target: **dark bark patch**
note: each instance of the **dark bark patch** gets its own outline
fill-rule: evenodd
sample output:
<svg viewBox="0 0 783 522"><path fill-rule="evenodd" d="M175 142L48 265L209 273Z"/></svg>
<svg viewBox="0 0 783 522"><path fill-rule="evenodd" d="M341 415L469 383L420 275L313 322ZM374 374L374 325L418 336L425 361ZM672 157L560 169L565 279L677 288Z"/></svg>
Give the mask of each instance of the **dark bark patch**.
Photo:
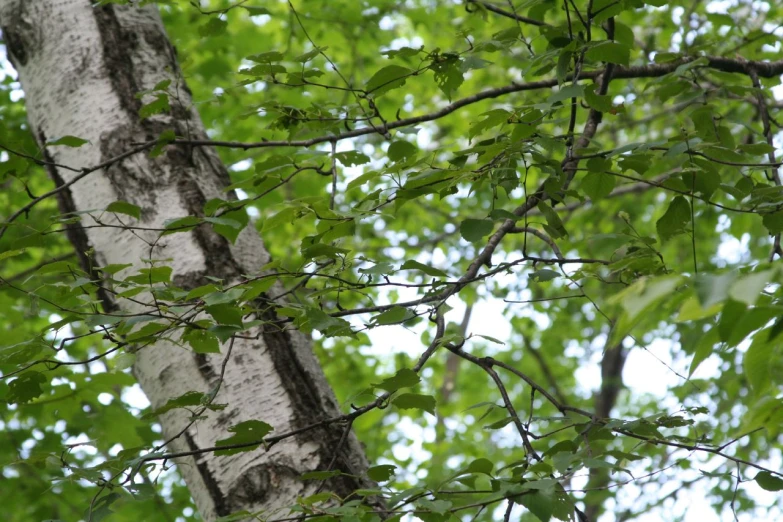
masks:
<svg viewBox="0 0 783 522"><path fill-rule="evenodd" d="M217 233L209 225L200 225L190 232L205 255L205 270L176 275L173 280L178 287L185 289L191 289L207 283L206 276L218 277L226 281L239 277L242 273L242 269L233 257L230 250L228 241ZM206 198L198 183L190 177L186 171L180 171L177 187L181 201L189 215L204 217L203 209L206 202Z"/></svg>
<svg viewBox="0 0 783 522"><path fill-rule="evenodd" d="M102 281L102 273L95 268L95 264L86 253L90 250L90 243L86 232L80 223L70 223L65 226L67 236L74 248L82 268L90 277L94 281L98 282ZM43 155L43 160L47 163L46 168L56 187L60 188L66 183L53 165L54 159L48 152L46 148L46 137L44 133L39 131L37 138ZM64 189L57 193L58 206L62 215L77 211L70 189ZM117 311L118 307L105 287L102 283L98 283L96 294L101 301L106 312Z"/></svg>
<svg viewBox="0 0 783 522"><path fill-rule="evenodd" d="M260 300L256 303L260 310L257 317L263 321L262 330L262 337L284 388L292 402L293 412L292 429L300 428L323 419L325 402L312 378L302 366L300 360L293 351L293 341L288 333L279 322L279 318L273 308ZM320 451L318 461L325 464L334 459L334 453L337 452L334 468L347 473L355 474L363 472L353 468L347 447L340 447L340 442L344 428L336 423L320 428L311 430L297 436L298 440L314 442ZM335 477L328 482L328 489L339 495L347 495L360 487L367 487L360 480L350 477Z"/></svg>
<svg viewBox="0 0 783 522"><path fill-rule="evenodd" d="M195 455L193 459L214 506L217 516L227 516L232 512L227 504L227 500L222 491L217 481L208 466L206 460L201 459ZM184 437L189 451L199 451L200 449L191 435L186 430Z"/></svg>
<svg viewBox="0 0 783 522"><path fill-rule="evenodd" d="M138 120L141 101L134 96L139 92L132 60L129 51L138 45L136 32L125 31L117 18L114 6L110 4L92 9L94 14L102 43L102 53L106 69L114 90L117 94L120 105L125 110L132 121Z"/></svg>
<svg viewBox="0 0 783 522"><path fill-rule="evenodd" d="M286 495L285 486L299 483L299 473L294 469L286 465L274 463L267 463L255 466L243 473L233 485L227 495L227 505L234 510L245 509L248 505L261 504L269 499L271 493L278 497Z"/></svg>
<svg viewBox="0 0 783 522"><path fill-rule="evenodd" d="M22 33L11 29L7 26L0 27L6 48L7 54L10 61L17 69L26 65L28 58L25 40Z"/></svg>
<svg viewBox="0 0 783 522"><path fill-rule="evenodd" d="M198 370L206 382L213 386L218 382L219 376L215 370L208 357L204 354L196 353L194 356Z"/></svg>

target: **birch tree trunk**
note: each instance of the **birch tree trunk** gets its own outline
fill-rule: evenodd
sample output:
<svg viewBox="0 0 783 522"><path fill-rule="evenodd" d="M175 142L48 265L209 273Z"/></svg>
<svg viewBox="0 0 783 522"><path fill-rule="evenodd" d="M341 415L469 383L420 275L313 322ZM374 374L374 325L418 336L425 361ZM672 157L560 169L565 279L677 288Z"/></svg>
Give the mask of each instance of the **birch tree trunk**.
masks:
<svg viewBox="0 0 783 522"><path fill-rule="evenodd" d="M0 23L10 59L18 72L25 94L29 122L56 184L61 187L79 175L78 169L99 164L133 148L132 144L157 138L163 130L172 129L177 135L206 140L203 126L192 106L189 92L180 77L175 52L166 35L156 8L113 5L94 7L89 0L0 0ZM240 422L255 419L269 423L278 434L339 414L336 401L304 334L263 329L256 340L235 340L216 402L229 405L221 412L206 412L207 418L190 427L166 449L174 451L191 451L215 445L215 441L230 436L226 429ZM367 467L362 449L352 434L341 446L341 427L331 426L287 439L271 448L220 457L205 453L176 462L205 521L240 510L272 510L295 502L297 496L315 493L318 481L303 482L297 477L305 471L325 469L338 450L337 469L360 476ZM229 175L213 149L170 146L156 159L140 152L84 177L58 194L61 212L103 209L119 199L142 208L141 219L122 222L146 228L161 228L168 219L203 214L204 202L224 196ZM207 283L206 275L236 282L244 274L254 274L269 257L253 227L246 228L233 245L207 227L159 238L159 232L98 226L86 215L81 223L70 227L69 236L85 266L133 263L127 274L147 265L142 260L169 259L174 284L187 290ZM219 381L224 354L198 355L165 341L140 350L133 370L154 408L190 391L209 392ZM171 111L141 120L138 109L151 98L137 99L136 94L168 79L178 89L178 100L171 99ZM179 408L161 416L165 438L173 437L188 425L188 413ZM327 488L343 496L361 485L351 479L341 478L327 482ZM90 140L79 148L46 145L65 134ZM128 301L113 299L108 291L100 292L105 308L135 311ZM116 216L104 212L99 221L119 225ZM50 164L74 167L76 172Z"/></svg>

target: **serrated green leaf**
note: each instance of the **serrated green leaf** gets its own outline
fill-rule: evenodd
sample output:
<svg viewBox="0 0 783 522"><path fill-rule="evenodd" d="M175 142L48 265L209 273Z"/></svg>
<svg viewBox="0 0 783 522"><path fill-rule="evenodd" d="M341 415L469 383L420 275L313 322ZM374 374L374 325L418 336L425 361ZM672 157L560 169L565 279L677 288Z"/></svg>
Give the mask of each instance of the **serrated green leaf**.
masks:
<svg viewBox="0 0 783 522"><path fill-rule="evenodd" d="M375 387L380 388L388 392L394 392L402 388L416 386L421 380L417 373L410 369L404 368L397 372L394 376L385 379L380 383L374 385Z"/></svg>

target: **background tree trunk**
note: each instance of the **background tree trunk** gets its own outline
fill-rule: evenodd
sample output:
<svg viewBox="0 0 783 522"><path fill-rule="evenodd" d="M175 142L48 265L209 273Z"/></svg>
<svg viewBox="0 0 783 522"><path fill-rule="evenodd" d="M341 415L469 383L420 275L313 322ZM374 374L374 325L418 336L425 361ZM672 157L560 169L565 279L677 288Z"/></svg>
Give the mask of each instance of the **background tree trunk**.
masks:
<svg viewBox="0 0 783 522"><path fill-rule="evenodd" d="M78 169L96 165L133 148L133 143L155 139L167 128L184 137L207 138L179 71L173 46L169 43L156 8L112 5L94 7L89 0L0 0L0 22L9 57L19 73L25 93L29 122L46 160ZM167 448L174 451L190 451L214 445L215 441L230 436L226 428L253 418L272 424L276 435L339 414L338 405L305 336L295 331L266 330L249 332L258 335L258 340L236 339L215 403L228 404L223 411L206 413L208 418L190 427ZM208 453L176 462L204 519L211 520L238 510L269 510L295 502L297 496L314 493L319 482L301 482L298 477L303 472L327 468L337 450L336 468L360 476L366 467L363 451L352 434L340 448L341 427L333 426L284 440L267 451L259 450L221 457ZM122 223L160 229L170 219L203 214L204 202L224 196L229 175L213 149L170 146L157 159L140 152L85 177L59 193L61 212L103 209L116 200L129 201L143 210L139 221L123 216ZM254 274L269 258L253 226L245 229L233 245L206 227L162 237L156 231L124 229L115 215L103 213L99 220L119 227L98 226L88 214L68 233L85 267L134 263L117 278L146 266L142 260L162 260L173 269L172 282L188 290L207 283L206 275L236 282L244 274ZM222 354L202 356L168 342L159 342L140 351L133 370L154 408L189 391L210 392L218 383L227 345L222 346ZM136 98L136 94L170 79L171 111L140 120L139 109L155 97ZM161 416L165 438L174 437L188 424L188 412L178 409ZM126 300L114 300L108 290L100 291L105 308L139 311ZM71 180L80 173L51 165L48 171L58 186ZM359 486L353 480L342 478L328 482L326 488L343 495ZM68 134L90 141L79 148L46 144Z"/></svg>

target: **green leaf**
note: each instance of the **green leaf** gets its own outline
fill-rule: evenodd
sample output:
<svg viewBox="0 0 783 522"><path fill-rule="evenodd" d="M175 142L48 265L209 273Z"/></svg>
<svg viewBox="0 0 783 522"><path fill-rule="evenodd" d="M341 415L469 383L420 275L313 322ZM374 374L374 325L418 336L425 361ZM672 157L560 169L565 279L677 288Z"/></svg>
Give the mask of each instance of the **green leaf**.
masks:
<svg viewBox="0 0 783 522"><path fill-rule="evenodd" d="M690 378L702 362L705 360L715 352L715 346L717 343L717 333L713 327L700 341L696 348L689 370L688 378Z"/></svg>
<svg viewBox="0 0 783 522"><path fill-rule="evenodd" d="M496 126L508 123L512 114L508 111L503 109L496 109L480 114L485 118L472 124L468 136L471 140L485 131Z"/></svg>
<svg viewBox="0 0 783 522"><path fill-rule="evenodd" d="M25 253L27 249L16 249L12 250L8 250L4 252L0 253L0 260L8 259L9 258L18 256Z"/></svg>
<svg viewBox="0 0 783 522"><path fill-rule="evenodd" d="M212 224L215 231L234 245L241 231L249 224L249 214L242 208L231 212L227 212L220 217L207 217L203 218L204 221Z"/></svg>
<svg viewBox="0 0 783 522"><path fill-rule="evenodd" d="M390 309L372 318L373 325L385 325L401 323L412 315L405 307L395 306Z"/></svg>
<svg viewBox="0 0 783 522"><path fill-rule="evenodd" d="M143 285L154 285L160 283L166 283L170 282L172 272L172 268L168 266L157 266L159 267L143 268L138 271L138 274L127 277L125 281Z"/></svg>
<svg viewBox="0 0 783 522"><path fill-rule="evenodd" d="M774 492L783 490L783 479L770 473L766 471L760 471L754 479L757 484L764 490Z"/></svg>
<svg viewBox="0 0 783 522"><path fill-rule="evenodd" d="M432 62L430 67L434 72L434 76L436 84L450 102L456 90L461 86L464 81L462 61L458 54L444 53Z"/></svg>
<svg viewBox="0 0 783 522"><path fill-rule="evenodd" d="M170 328L171 325L163 322L160 323L156 322L145 324L141 327L125 336L125 340L129 342L146 342L154 340L158 334L165 331Z"/></svg>
<svg viewBox="0 0 783 522"><path fill-rule="evenodd" d="M343 165L348 166L354 166L366 164L370 162L370 158L366 155L362 153L355 151L345 151L343 152L339 152L334 155L337 160Z"/></svg>
<svg viewBox="0 0 783 522"><path fill-rule="evenodd" d="M89 143L89 140L70 135L66 135L64 136L45 143L49 146L56 146L60 145L69 147L73 148L77 148Z"/></svg>
<svg viewBox="0 0 783 522"><path fill-rule="evenodd" d="M300 55L294 58L293 60L304 64L320 54L328 48L328 46L323 47L318 47Z"/></svg>
<svg viewBox="0 0 783 522"><path fill-rule="evenodd" d="M142 416L142 419L152 419L161 415L173 409L193 407L198 406L207 402L208 396L202 393L194 391L189 391L182 395L168 400L164 405L147 413Z"/></svg>
<svg viewBox="0 0 783 522"><path fill-rule="evenodd" d="M397 65L388 65L375 73L365 85L365 90L375 96L379 96L391 90L405 85L407 79L414 71L408 68Z"/></svg>
<svg viewBox="0 0 783 522"><path fill-rule="evenodd" d="M352 335L351 325L344 319L332 317L318 308L310 307L306 309L305 316L310 327L319 331L327 337Z"/></svg>
<svg viewBox="0 0 783 522"><path fill-rule="evenodd" d="M404 368L400 370L392 377L385 379L380 383L373 385L388 392L394 392L402 388L416 386L421 380L417 373L410 369Z"/></svg>
<svg viewBox="0 0 783 522"><path fill-rule="evenodd" d="M217 36L223 34L226 30L227 26L227 22L220 19L216 17L211 17L207 23L202 25L198 27L198 32L201 37L206 37Z"/></svg>
<svg viewBox="0 0 783 522"><path fill-rule="evenodd" d="M183 340L187 342L195 352L200 354L209 353L220 353L220 346L218 340L214 334L207 330L195 328L188 328L183 336Z"/></svg>
<svg viewBox="0 0 783 522"><path fill-rule="evenodd" d="M515 498L515 502L519 503L527 509L542 522L548 522L551 518L554 511L554 501L552 496L539 491L535 491L532 493L520 496Z"/></svg>
<svg viewBox="0 0 783 522"><path fill-rule="evenodd" d="M546 230L552 237L552 239L557 239L568 235L568 234L558 214L549 204L542 200L539 202L537 206L544 216L547 222Z"/></svg>
<svg viewBox="0 0 783 522"><path fill-rule="evenodd" d="M606 197L614 190L615 184L615 177L609 174L602 172L589 172L581 184L581 188L592 200L596 201Z"/></svg>
<svg viewBox="0 0 783 522"><path fill-rule="evenodd" d="M335 470L329 471L312 471L301 474L299 478L302 480L320 480L318 481L326 480L333 477L340 476L342 472Z"/></svg>
<svg viewBox="0 0 783 522"><path fill-rule="evenodd" d="M622 43L611 41L604 41L592 46L586 51L585 56L590 60L607 62L627 66L630 61L630 47Z"/></svg>
<svg viewBox="0 0 783 522"><path fill-rule="evenodd" d="M242 321L243 313L241 309L230 304L216 304L218 305L206 306L205 311L211 315L219 324L238 326L242 327Z"/></svg>
<svg viewBox="0 0 783 522"><path fill-rule="evenodd" d="M165 93L160 93L156 95L154 100L142 106L139 110L139 115L142 120L157 114L160 114L169 112L171 108L170 106L169 95Z"/></svg>
<svg viewBox="0 0 783 522"><path fill-rule="evenodd" d="M763 290L772 282L777 270L772 269L768 270L762 270L741 276L731 286L728 293L731 298L737 301L744 303L749 306L753 306L756 302Z"/></svg>
<svg viewBox="0 0 783 522"><path fill-rule="evenodd" d="M405 46L398 49L383 51L380 53L390 59L399 58L407 59L408 58L414 57L421 53L423 49L423 46L417 49Z"/></svg>
<svg viewBox="0 0 783 522"><path fill-rule="evenodd" d="M350 250L329 245L318 243L302 248L301 251L302 257L309 260L319 257L326 257L335 259L342 255L347 254Z"/></svg>
<svg viewBox="0 0 783 522"><path fill-rule="evenodd" d="M284 59L284 55L277 51L270 51L266 52L260 53L254 55L248 56L247 59L254 62L259 63L271 63L285 60Z"/></svg>
<svg viewBox="0 0 783 522"><path fill-rule="evenodd" d="M409 260L404 262L400 269L401 270L418 270L424 273L433 277L440 277L444 278L448 277L446 273L440 270L421 263L417 261L413 260Z"/></svg>
<svg viewBox="0 0 783 522"><path fill-rule="evenodd" d="M435 416L435 410L436 402L435 398L430 395L417 394L411 393L405 393L393 398L392 403L397 407L404 410L413 409L418 409L423 410Z"/></svg>
<svg viewBox="0 0 783 522"><path fill-rule="evenodd" d="M262 7L240 6L244 9L252 16L267 15L271 15L271 12L266 8Z"/></svg>
<svg viewBox="0 0 783 522"><path fill-rule="evenodd" d="M43 393L42 384L48 381L42 373L34 371L28 371L21 374L8 384L8 393L5 400L12 404L24 404L39 396Z"/></svg>
<svg viewBox="0 0 783 522"><path fill-rule="evenodd" d="M386 275L394 273L396 271L394 266L390 263L382 262L384 263L378 263L369 268L364 268L358 269L359 273L371 275Z"/></svg>
<svg viewBox="0 0 783 522"><path fill-rule="evenodd" d="M194 227L203 223L203 219L196 216L187 216L185 217L168 220L164 222L164 227L166 230L163 235L180 232L186 232L192 230Z"/></svg>
<svg viewBox="0 0 783 522"><path fill-rule="evenodd" d="M376 482L384 482L389 480L395 473L397 466L393 465L376 465L378 466L373 466L368 469L367 473L370 479Z"/></svg>
<svg viewBox="0 0 783 522"><path fill-rule="evenodd" d="M687 227L691 221L691 208L689 202L682 196L677 196L670 204L666 212L656 223L657 231L662 243L675 236L687 232Z"/></svg>
<svg viewBox="0 0 783 522"><path fill-rule="evenodd" d="M766 341L768 336L764 330L754 337L753 341L743 357L743 367L745 375L756 396L758 396L766 390L770 384L770 362L772 358L773 344Z"/></svg>
<svg viewBox="0 0 783 522"><path fill-rule="evenodd" d="M611 97L607 95L600 95L595 92L597 85L591 85L584 88L584 99L589 106L594 109L601 112L609 112L612 110L613 106Z"/></svg>
<svg viewBox="0 0 783 522"><path fill-rule="evenodd" d="M156 144L150 151L149 155L151 158L155 158L161 155L168 144L174 141L177 137L174 131L175 130L167 129L158 136L158 140Z"/></svg>
<svg viewBox="0 0 783 522"><path fill-rule="evenodd" d="M460 233L463 239L470 242L476 242L481 240L492 232L494 228L494 222L490 219L465 219L460 225Z"/></svg>
<svg viewBox="0 0 783 522"><path fill-rule="evenodd" d="M552 270L546 269L542 269L533 272L528 276L531 282L545 282L550 281L558 277L560 277L560 273Z"/></svg>
<svg viewBox="0 0 783 522"><path fill-rule="evenodd" d="M764 214L762 220L763 224L768 230L771 235L780 234L783 230L783 211L779 211L772 213Z"/></svg>
<svg viewBox="0 0 783 522"><path fill-rule="evenodd" d="M737 272L728 272L723 274L698 274L695 278L695 289L702 308L707 309L726 300L729 294L729 289L737 277Z"/></svg>
<svg viewBox="0 0 783 522"><path fill-rule="evenodd" d="M418 150L416 146L409 142L401 140L391 143L387 153L389 159L394 162L404 161L415 157Z"/></svg>
<svg viewBox="0 0 783 522"><path fill-rule="evenodd" d="M121 201L116 201L110 204L105 208L107 212L119 213L123 214L128 215L137 219L140 219L141 215L141 209L139 206L120 200Z"/></svg>
<svg viewBox="0 0 783 522"><path fill-rule="evenodd" d="M491 476L494 465L489 459L485 458L479 458L472 461L464 470L465 472L470 473L478 473L485 474Z"/></svg>
<svg viewBox="0 0 783 522"><path fill-rule="evenodd" d="M234 435L228 438L216 441L216 446L224 446L244 444L248 444L258 442L258 444L250 445L240 448L221 450L216 451L214 455L231 455L242 452L255 450L266 435L273 431L273 427L263 421L255 420L248 420L240 423L228 429L229 432L234 433Z"/></svg>
<svg viewBox="0 0 783 522"><path fill-rule="evenodd" d="M576 84L578 85L570 85L563 87L556 92L550 95L547 101L548 104L552 104L573 98L583 97L584 93L584 86Z"/></svg>

